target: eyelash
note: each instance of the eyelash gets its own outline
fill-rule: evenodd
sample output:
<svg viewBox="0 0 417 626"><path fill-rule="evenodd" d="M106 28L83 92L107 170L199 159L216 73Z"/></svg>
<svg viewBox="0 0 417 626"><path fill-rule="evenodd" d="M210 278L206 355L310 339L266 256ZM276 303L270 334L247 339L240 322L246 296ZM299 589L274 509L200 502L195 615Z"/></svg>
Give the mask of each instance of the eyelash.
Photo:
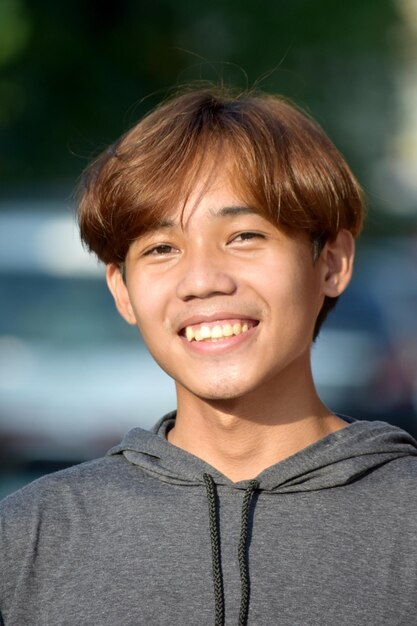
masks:
<svg viewBox="0 0 417 626"><path fill-rule="evenodd" d="M258 232L254 231L246 231L239 233L231 239L233 240L231 241L235 241L241 237L241 241L247 241L256 238L260 238L262 239L266 237L262 234Z"/></svg>
<svg viewBox="0 0 417 626"><path fill-rule="evenodd" d="M149 256L153 255L158 256L158 255L162 256L162 255L171 253L171 252L176 249L172 246L168 244L159 244L142 253L145 256Z"/></svg>
<svg viewBox="0 0 417 626"><path fill-rule="evenodd" d="M171 253L177 249L168 244L159 244L155 246L144 252L144 256L163 256ZM257 238L263 239L266 237L262 234L257 232L251 231L246 231L239 233L232 238L229 243L241 240L242 242Z"/></svg>

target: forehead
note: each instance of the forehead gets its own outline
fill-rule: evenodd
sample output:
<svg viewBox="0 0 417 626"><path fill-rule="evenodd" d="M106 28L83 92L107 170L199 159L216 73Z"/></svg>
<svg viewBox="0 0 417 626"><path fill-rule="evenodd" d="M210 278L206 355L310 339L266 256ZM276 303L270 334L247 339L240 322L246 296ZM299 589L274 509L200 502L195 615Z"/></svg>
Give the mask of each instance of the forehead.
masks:
<svg viewBox="0 0 417 626"><path fill-rule="evenodd" d="M148 230L153 231L166 230L179 228L185 231L195 221L199 222L202 219L213 223L223 221L237 220L242 217L247 216L256 216L262 218L257 211L249 206L235 204L231 205L226 205L218 207L203 206L193 207L193 211L183 212L178 212L170 217L166 217Z"/></svg>
<svg viewBox="0 0 417 626"><path fill-rule="evenodd" d="M214 222L235 220L248 216L259 216L271 220L266 210L260 210L240 186L228 167L222 167L214 165L204 171L195 184L190 187L181 199L177 202L175 207L165 208L160 216L147 230L157 230L177 227L186 228L191 222L198 221L202 219Z"/></svg>

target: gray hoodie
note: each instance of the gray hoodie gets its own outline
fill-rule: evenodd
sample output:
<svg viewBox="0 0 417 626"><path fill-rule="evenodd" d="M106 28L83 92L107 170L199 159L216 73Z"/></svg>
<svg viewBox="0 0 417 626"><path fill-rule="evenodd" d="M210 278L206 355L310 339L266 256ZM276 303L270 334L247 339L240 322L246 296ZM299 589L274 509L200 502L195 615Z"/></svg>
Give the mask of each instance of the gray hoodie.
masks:
<svg viewBox="0 0 417 626"><path fill-rule="evenodd" d="M190 625L323 626L417 625L417 444L407 433L382 422L350 421L349 425L262 472L254 481L233 482L196 457L168 443L165 436L175 417L169 414L150 433L135 427L106 457L41 478L0 503L0 610L5 626L65 626L137 625L185 626Z"/></svg>

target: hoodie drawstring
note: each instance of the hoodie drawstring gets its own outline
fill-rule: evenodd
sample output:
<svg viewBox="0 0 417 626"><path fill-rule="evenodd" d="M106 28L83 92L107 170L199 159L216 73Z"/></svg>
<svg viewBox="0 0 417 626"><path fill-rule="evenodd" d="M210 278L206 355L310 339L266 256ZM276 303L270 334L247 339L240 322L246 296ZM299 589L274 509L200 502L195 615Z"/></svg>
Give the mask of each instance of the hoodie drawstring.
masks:
<svg viewBox="0 0 417 626"><path fill-rule="evenodd" d="M224 626L225 614L223 580L221 562L220 531L219 530L219 510L218 497L215 482L210 474L205 473L203 476L206 487L209 511L209 518L212 556L212 566L215 600L215 626ZM241 529L238 550L238 556L241 584L241 601L238 626L246 626L249 606L250 587L248 561L248 554L249 550L248 541L248 525L251 499L255 491L258 489L259 485L256 480L251 480L245 492L242 508Z"/></svg>
<svg viewBox="0 0 417 626"><path fill-rule="evenodd" d="M220 539L219 532L219 523L218 498L214 481L210 474L205 473L203 476L206 486L209 511L209 519L212 557L212 571L214 587L215 601L215 626L223 626L225 614L223 581L221 563Z"/></svg>
<svg viewBox="0 0 417 626"><path fill-rule="evenodd" d="M248 542L248 525L250 505L253 494L259 486L257 480L251 480L245 492L242 508L241 529L238 551L238 555L241 583L241 603L239 615L239 626L246 626L249 605L250 583L249 577L248 558L249 547Z"/></svg>

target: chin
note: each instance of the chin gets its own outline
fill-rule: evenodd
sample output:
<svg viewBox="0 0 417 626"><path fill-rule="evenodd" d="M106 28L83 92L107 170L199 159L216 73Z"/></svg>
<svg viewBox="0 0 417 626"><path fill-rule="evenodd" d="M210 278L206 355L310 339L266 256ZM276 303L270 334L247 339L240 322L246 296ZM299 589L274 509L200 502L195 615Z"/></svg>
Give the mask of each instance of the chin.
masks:
<svg viewBox="0 0 417 626"><path fill-rule="evenodd" d="M235 400L244 396L258 386L256 384L250 386L247 381L235 381L228 379L230 380L214 381L212 383L201 386L188 387L188 390L196 396L207 401L224 401Z"/></svg>
<svg viewBox="0 0 417 626"><path fill-rule="evenodd" d="M224 402L229 401L236 400L240 398L246 394L239 390L227 389L229 390L214 390L211 392L206 392L198 395L200 398L207 401L216 402Z"/></svg>

